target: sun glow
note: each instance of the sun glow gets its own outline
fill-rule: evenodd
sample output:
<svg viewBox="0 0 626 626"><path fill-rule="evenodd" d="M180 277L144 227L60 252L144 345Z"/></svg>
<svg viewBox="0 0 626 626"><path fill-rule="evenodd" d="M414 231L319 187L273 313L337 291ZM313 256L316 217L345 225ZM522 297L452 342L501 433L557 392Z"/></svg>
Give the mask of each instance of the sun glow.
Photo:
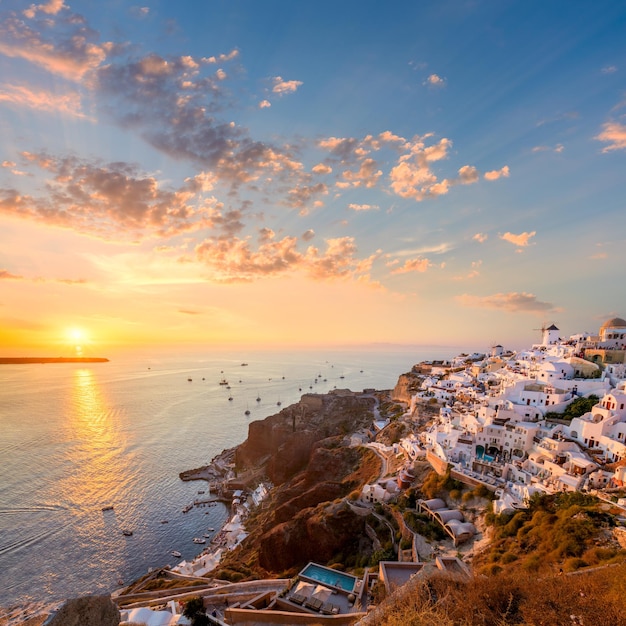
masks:
<svg viewBox="0 0 626 626"><path fill-rule="evenodd" d="M85 347L89 342L87 335L84 329L77 327L72 327L66 330L66 337L69 345L76 356L83 356Z"/></svg>

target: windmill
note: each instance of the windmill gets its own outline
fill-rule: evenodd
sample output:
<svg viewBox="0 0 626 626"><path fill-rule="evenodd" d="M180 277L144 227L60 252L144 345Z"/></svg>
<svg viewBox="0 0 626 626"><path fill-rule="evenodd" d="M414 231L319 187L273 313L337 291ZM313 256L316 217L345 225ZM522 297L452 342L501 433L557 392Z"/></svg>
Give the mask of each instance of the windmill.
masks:
<svg viewBox="0 0 626 626"><path fill-rule="evenodd" d="M559 338L558 334L559 330L552 321L548 326L545 321L540 328L532 329L537 331L541 331L542 335L542 345L546 346L557 342Z"/></svg>

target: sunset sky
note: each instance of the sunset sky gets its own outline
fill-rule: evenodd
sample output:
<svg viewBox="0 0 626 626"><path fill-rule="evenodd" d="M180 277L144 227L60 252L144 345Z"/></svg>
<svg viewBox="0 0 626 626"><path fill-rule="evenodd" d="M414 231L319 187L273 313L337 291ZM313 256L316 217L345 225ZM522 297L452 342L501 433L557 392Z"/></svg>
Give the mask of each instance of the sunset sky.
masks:
<svg viewBox="0 0 626 626"><path fill-rule="evenodd" d="M375 2L366 0L150 2L144 3L52 0L40 4L0 1L0 343L5 354L54 354L72 344L104 355L116 346L219 346L346 345L374 343L524 347L539 339L538 327L553 322L566 334L596 330L606 318L626 315L626 10L625 2L472 0Z"/></svg>

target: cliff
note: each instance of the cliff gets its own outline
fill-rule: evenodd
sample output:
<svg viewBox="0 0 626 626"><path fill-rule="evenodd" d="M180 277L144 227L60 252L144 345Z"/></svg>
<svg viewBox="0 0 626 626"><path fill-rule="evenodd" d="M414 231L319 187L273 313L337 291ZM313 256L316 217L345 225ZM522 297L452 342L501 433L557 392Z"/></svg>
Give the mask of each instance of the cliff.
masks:
<svg viewBox="0 0 626 626"><path fill-rule="evenodd" d="M379 458L370 450L350 447L344 436L368 425L373 417L373 398L357 394L331 394L321 396L304 396L301 402L261 421L251 423L247 440L236 449L238 474L265 475L275 484L269 500L260 511L255 512L249 521L249 528L254 528L253 535L237 549L223 558L220 568L223 576L263 576L295 572L311 560L328 563L337 555L371 551L371 541L366 537L364 518L356 515L344 500L351 493L377 477L381 467Z"/></svg>
<svg viewBox="0 0 626 626"><path fill-rule="evenodd" d="M236 464L238 471L245 471L262 465L268 478L276 485L280 485L309 464L309 457L314 448L316 442L329 437L348 434L369 425L373 417L374 398L364 395L348 393L331 393L326 395L307 394L302 397L301 401L264 420L252 422L249 426L248 437L236 450Z"/></svg>
<svg viewBox="0 0 626 626"><path fill-rule="evenodd" d="M410 403L412 397L419 389L425 377L413 371L400 375L391 395L392 400L401 402Z"/></svg>

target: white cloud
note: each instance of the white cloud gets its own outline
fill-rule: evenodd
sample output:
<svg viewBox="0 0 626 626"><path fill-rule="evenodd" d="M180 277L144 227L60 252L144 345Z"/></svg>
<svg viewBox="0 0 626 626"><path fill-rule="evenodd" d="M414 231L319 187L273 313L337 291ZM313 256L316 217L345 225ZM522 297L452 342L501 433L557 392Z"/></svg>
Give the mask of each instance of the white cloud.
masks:
<svg viewBox="0 0 626 626"><path fill-rule="evenodd" d="M259 102L258 106L260 109L267 108L271 107L271 103L267 100L266 99Z"/></svg>
<svg viewBox="0 0 626 626"><path fill-rule="evenodd" d="M483 233L477 233L473 236L473 240L475 240L479 242L479 243L483 243L488 239L488 235Z"/></svg>
<svg viewBox="0 0 626 626"><path fill-rule="evenodd" d="M303 84L302 81L292 80L285 81L279 76L272 79L274 84L271 92L281 95L289 93L293 93Z"/></svg>
<svg viewBox="0 0 626 626"><path fill-rule="evenodd" d="M380 208L376 205L363 204L359 204L349 203L348 208L353 210L356 211L362 211L377 210Z"/></svg>

